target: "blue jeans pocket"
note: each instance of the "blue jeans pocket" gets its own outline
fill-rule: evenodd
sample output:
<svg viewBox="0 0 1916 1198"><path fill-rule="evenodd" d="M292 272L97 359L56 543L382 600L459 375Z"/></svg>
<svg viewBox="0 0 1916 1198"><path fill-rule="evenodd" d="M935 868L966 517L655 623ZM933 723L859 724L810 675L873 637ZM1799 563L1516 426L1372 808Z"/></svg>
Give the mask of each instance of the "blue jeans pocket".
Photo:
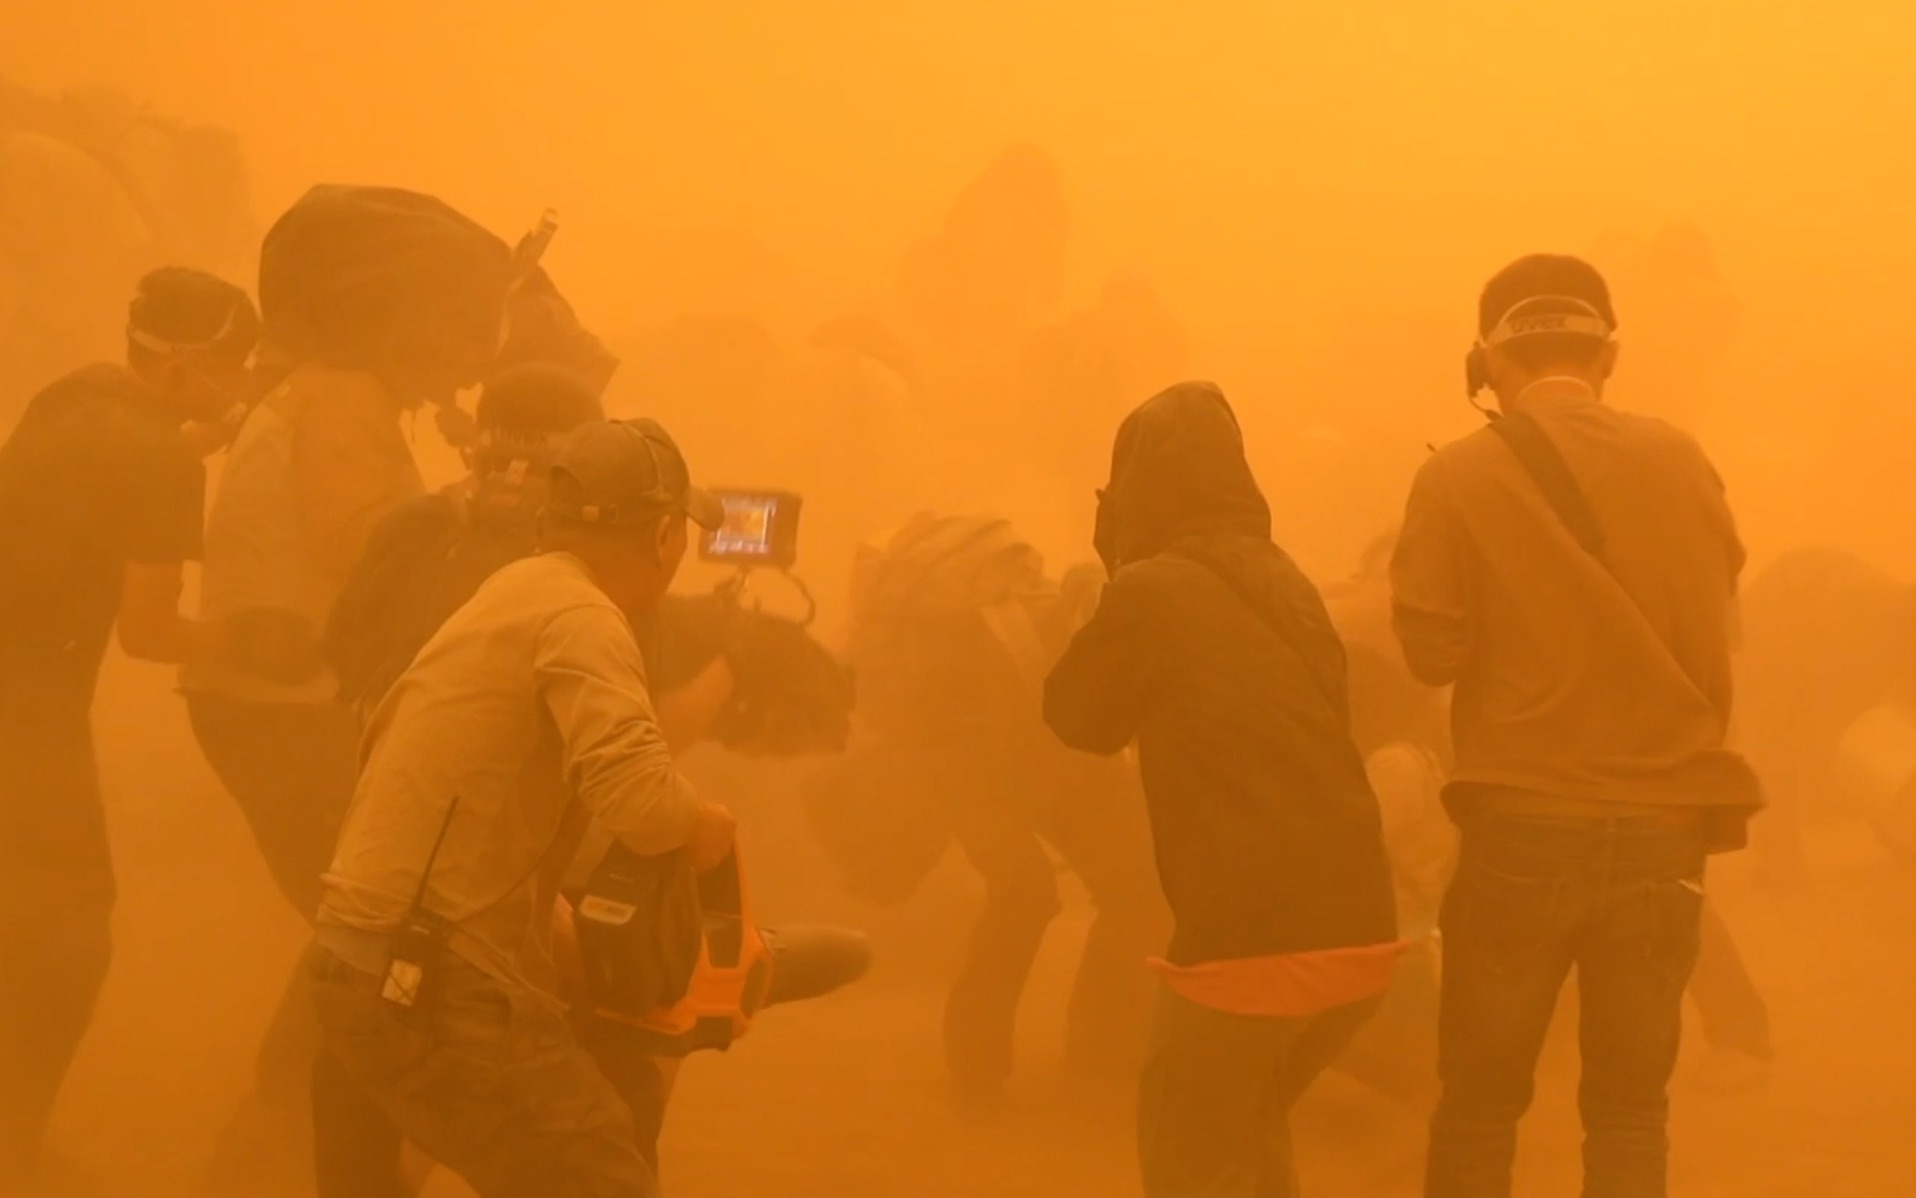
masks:
<svg viewBox="0 0 1916 1198"><path fill-rule="evenodd" d="M1558 877L1525 877L1495 869L1481 861L1463 860L1446 894L1440 918L1442 953L1446 963L1453 966L1463 962L1498 973L1516 972L1535 962L1560 936L1563 882Z"/></svg>
<svg viewBox="0 0 1916 1198"><path fill-rule="evenodd" d="M1700 878L1652 883L1644 896L1647 916L1643 945L1647 965L1679 990L1686 985L1695 967L1700 947L1704 892Z"/></svg>

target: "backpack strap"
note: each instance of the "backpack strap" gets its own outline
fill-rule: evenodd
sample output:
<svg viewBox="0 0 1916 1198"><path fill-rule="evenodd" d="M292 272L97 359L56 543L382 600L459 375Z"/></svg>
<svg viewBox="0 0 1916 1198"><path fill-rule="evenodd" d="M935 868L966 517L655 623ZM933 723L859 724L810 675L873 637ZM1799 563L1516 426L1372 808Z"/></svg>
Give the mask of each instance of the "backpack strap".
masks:
<svg viewBox="0 0 1916 1198"><path fill-rule="evenodd" d="M1506 442L1538 486L1559 518L1586 552L1599 559L1606 542L1599 522L1557 447L1529 413L1514 410L1491 422L1490 428Z"/></svg>

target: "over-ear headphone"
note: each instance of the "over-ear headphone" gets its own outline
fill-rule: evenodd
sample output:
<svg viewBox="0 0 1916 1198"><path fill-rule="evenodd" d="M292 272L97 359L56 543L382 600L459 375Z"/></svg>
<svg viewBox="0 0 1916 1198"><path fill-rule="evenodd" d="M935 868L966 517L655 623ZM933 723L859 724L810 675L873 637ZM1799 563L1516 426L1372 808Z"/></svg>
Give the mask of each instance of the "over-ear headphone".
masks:
<svg viewBox="0 0 1916 1198"><path fill-rule="evenodd" d="M1466 398L1490 419L1496 419L1498 413L1477 403L1476 397L1491 386L1488 349L1525 336L1560 334L1589 336L1608 341L1614 332L1610 322L1590 302L1574 297L1550 295L1530 297L1512 306L1489 332L1474 342L1465 357ZM1534 312L1518 316L1523 309L1542 303L1571 306L1573 311Z"/></svg>
<svg viewBox="0 0 1916 1198"><path fill-rule="evenodd" d="M1491 386L1486 349L1482 339L1472 343L1465 357L1466 395L1474 403L1476 396Z"/></svg>

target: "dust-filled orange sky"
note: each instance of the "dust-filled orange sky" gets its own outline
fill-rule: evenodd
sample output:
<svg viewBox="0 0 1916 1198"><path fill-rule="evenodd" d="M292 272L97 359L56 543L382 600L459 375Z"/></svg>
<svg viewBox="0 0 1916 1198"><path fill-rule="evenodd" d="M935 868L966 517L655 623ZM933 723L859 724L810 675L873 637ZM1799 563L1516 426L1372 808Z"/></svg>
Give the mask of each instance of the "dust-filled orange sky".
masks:
<svg viewBox="0 0 1916 1198"><path fill-rule="evenodd" d="M649 2L434 0L9 0L0 13L0 70L32 86L108 80L170 112L238 127L253 154L261 211L274 212L315 178L400 181L446 193L501 227L517 227L551 204L568 218L567 256L587 255L601 235L653 222L744 224L784 251L854 276L877 270L993 150L1017 137L1051 145L1072 180L1080 268L1115 259L1156 269L1193 313L1224 301L1205 297L1308 279L1313 289L1360 295L1404 269L1475 281L1487 255L1580 236L1629 218L1691 217L1793 278L1826 262L1855 264L1869 236L1901 228L1916 207L1916 86L1906 68L1916 44L1916 7L1889 0L1621 0L1590 4L1393 0L1267 0L902 3L871 0ZM1906 268L1916 239L1898 236L1885 255Z"/></svg>
<svg viewBox="0 0 1916 1198"><path fill-rule="evenodd" d="M1476 285L1500 262L1527 249L1585 250L1605 233L1691 220L1707 231L1744 311L1735 380L1815 422L1835 412L1901 414L1909 282L1916 269L1915 6L1891 0L1611 0L1598 4L1396 0L1058 0L1052 2L466 0L8 0L0 6L0 76L43 89L105 81L173 116L236 127L246 142L262 222L316 180L399 183L437 192L512 237L549 205L564 217L551 262L591 324L612 329L705 303L775 307L883 291L909 242L931 229L957 189L1005 144L1028 139L1051 149L1063 167L1072 207L1071 299L1083 301L1114 268L1146 269L1193 333L1199 367L1238 387L1287 377L1257 355L1305 359L1368 310L1430 313L1466 337ZM692 228L729 231L699 242L720 255L701 280L661 271L657 249ZM1431 390L1454 405L1456 357L1446 349ZM1618 296L1628 351L1632 297Z"/></svg>

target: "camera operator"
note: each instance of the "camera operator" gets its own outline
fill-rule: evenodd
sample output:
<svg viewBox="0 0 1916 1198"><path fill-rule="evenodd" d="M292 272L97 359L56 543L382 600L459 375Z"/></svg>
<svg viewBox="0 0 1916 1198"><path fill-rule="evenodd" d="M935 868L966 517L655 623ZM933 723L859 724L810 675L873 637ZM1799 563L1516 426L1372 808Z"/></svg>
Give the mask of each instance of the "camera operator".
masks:
<svg viewBox="0 0 1916 1198"><path fill-rule="evenodd" d="M553 447L572 429L604 416L592 383L563 366L526 362L504 369L487 382L475 412L476 444L468 454L469 475L443 491L401 504L376 528L332 610L325 638L327 655L341 681L341 697L368 715L438 627L498 568L537 552L537 516L545 500ZM729 595L704 596L665 595L645 647L663 728L677 751L708 738L750 753L780 755L841 749L850 694L842 667L796 622L745 609Z"/></svg>
<svg viewBox="0 0 1916 1198"><path fill-rule="evenodd" d="M1730 711L1733 602L1744 555L1719 479L1695 441L1666 423L1617 411L1601 401L1617 357L1610 291L1596 270L1578 259L1535 254L1506 266L1482 290L1470 389L1492 388L1501 413L1491 426L1438 451L1416 476L1392 565L1394 623L1411 670L1428 685L1455 684L1451 709L1455 766L1445 803L1461 829L1460 858L1440 916L1444 950L1439 1045L1441 1096L1432 1124L1426 1191L1433 1198L1496 1198L1510 1193L1517 1125L1532 1097L1534 1068L1563 982L1574 966L1581 996L1585 1193L1662 1195L1666 1189L1668 1082L1677 1056L1683 990L1697 959L1706 854L1737 845L1760 797L1752 770L1724 745Z"/></svg>
<svg viewBox="0 0 1916 1198"><path fill-rule="evenodd" d="M327 647L347 698L368 716L438 628L498 569L536 553L554 451L570 431L604 418L593 386L570 369L527 362L502 371L488 382L475 409L476 435L469 476L438 494L421 497L394 510L373 534L365 556L343 590L327 629ZM843 677L826 652L790 622L744 612L716 597L665 595L655 622L656 659L647 662L660 728L675 753L706 739L729 739L748 749L761 744L761 724L739 708L762 712L770 685L759 684L762 673L796 682L823 717L779 719L813 728L797 749L837 748L839 741L817 731L850 697L837 693ZM347 1081L323 1065L314 1114L320 1194L358 1197L387 1192L398 1176L398 1131ZM787 925L761 931L774 960L767 1007L817 996L855 981L869 968L869 948L862 934L834 927ZM656 1144L674 1071L670 1063L652 1058L620 1025L584 1016L574 1019L579 1035L633 1112L642 1153L656 1169ZM569 881L589 874L611 845L610 835L588 835L569 873Z"/></svg>
<svg viewBox="0 0 1916 1198"><path fill-rule="evenodd" d="M699 869L717 864L731 852L733 824L725 810L700 800L674 768L651 703L635 630L649 624L687 549L687 518L710 529L723 518L717 500L693 487L677 445L656 423L590 423L569 434L556 454L542 554L501 568L436 633L379 707L367 734L364 767L323 893L313 964L328 1059L379 1100L407 1136L486 1197L656 1192L625 1104L575 1038L558 997L551 914L559 883L588 824L596 821L641 856L684 851Z"/></svg>
<svg viewBox="0 0 1916 1198"><path fill-rule="evenodd" d="M174 663L219 652L219 630L183 617L178 609L184 562L199 558L205 469L182 427L194 420L212 427L250 395L248 363L259 330L255 307L240 288L198 271L170 268L145 276L130 309L126 365L90 366L51 385L34 399L0 453L0 1183L31 1164L65 1073L83 1037L108 966L115 886L94 759L89 709L110 633L136 659Z"/></svg>

